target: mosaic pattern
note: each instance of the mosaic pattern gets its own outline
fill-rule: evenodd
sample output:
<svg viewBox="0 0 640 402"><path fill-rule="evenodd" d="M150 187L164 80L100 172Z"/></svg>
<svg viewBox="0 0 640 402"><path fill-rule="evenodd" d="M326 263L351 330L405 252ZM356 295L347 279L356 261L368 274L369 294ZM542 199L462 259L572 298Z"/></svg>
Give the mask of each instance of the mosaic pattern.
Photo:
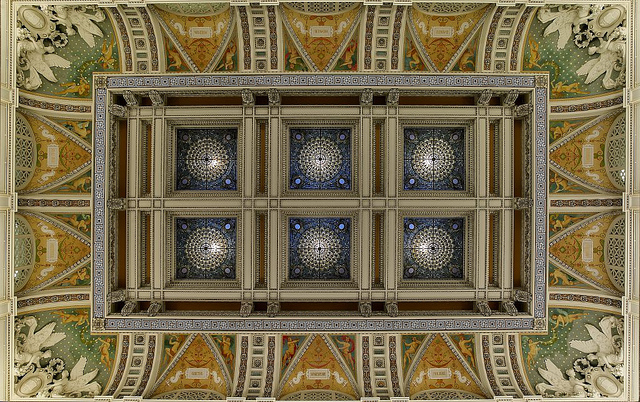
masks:
<svg viewBox="0 0 640 402"><path fill-rule="evenodd" d="M176 133L176 190L197 190L230 191L237 190L237 128L177 128Z"/></svg>
<svg viewBox="0 0 640 402"><path fill-rule="evenodd" d="M177 218L175 233L175 264L176 270L175 275L176 279L236 279L236 239L237 223L236 218L221 218Z"/></svg>
<svg viewBox="0 0 640 402"><path fill-rule="evenodd" d="M463 279L464 247L464 218L412 218L404 218L403 273L403 279Z"/></svg>
<svg viewBox="0 0 640 402"><path fill-rule="evenodd" d="M425 127L413 128L405 128L404 137L404 190L453 190L457 191L465 189L465 158L464 128Z"/></svg>
<svg viewBox="0 0 640 402"><path fill-rule="evenodd" d="M289 279L294 280L350 280L350 250L351 218L299 218L289 218Z"/></svg>
<svg viewBox="0 0 640 402"><path fill-rule="evenodd" d="M351 190L351 130L347 128L291 128L290 133L290 179L289 188L295 190L301 189L308 190Z"/></svg>

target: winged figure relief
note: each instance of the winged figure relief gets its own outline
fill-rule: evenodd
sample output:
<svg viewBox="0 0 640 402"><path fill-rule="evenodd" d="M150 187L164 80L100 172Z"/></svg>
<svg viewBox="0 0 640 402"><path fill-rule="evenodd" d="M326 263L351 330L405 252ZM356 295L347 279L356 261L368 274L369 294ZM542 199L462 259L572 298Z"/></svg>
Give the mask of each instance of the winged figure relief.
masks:
<svg viewBox="0 0 640 402"><path fill-rule="evenodd" d="M546 368L537 368L540 375L550 384L542 383L536 384L536 391L541 394L545 394L549 391L554 391L556 396L567 396L586 397L587 395L586 388L590 386L576 378L574 370L566 370L569 377L567 380L562 372L550 359L546 359L545 362Z"/></svg>
<svg viewBox="0 0 640 402"><path fill-rule="evenodd" d="M14 360L17 368L23 368L32 365L39 368L41 367L40 359L52 357L50 350L41 350L56 344L67 336L63 333L53 333L56 323L52 322L46 325L36 333L35 329L37 326L37 319L31 315L22 319L16 326L18 333L24 325L28 326L29 330L27 334L21 333L17 334L16 351Z"/></svg>
<svg viewBox="0 0 640 402"><path fill-rule="evenodd" d="M98 375L98 368L85 374L84 371L87 361L87 357L81 357L69 374L67 370L63 371L59 380L54 380L50 386L50 395L53 397L79 398L85 396L94 396L100 394L101 390L101 385L92 380Z"/></svg>
<svg viewBox="0 0 640 402"><path fill-rule="evenodd" d="M60 56L50 53L54 49L49 49L45 47L42 41L36 41L31 37L27 37L19 40L17 44L18 48L18 52L24 59L24 63L23 70L29 70L30 75L25 80L25 89L32 90L39 88L42 84L41 75L51 82L58 82L51 68L52 67L70 68L70 62Z"/></svg>
<svg viewBox="0 0 640 402"><path fill-rule="evenodd" d="M620 328L617 317L607 316L602 319L599 324L601 330L588 323L585 326L592 339L585 341L578 341L574 340L569 342L569 346L582 352L589 353L589 357L595 357L599 363L610 368L614 365L623 364L623 351L622 347L621 336L612 334L612 327Z"/></svg>
<svg viewBox="0 0 640 402"><path fill-rule="evenodd" d="M589 60L575 72L579 75L586 75L585 83L588 84L594 81L599 77L604 74L602 85L607 89L612 89L619 85L624 85L625 73L625 60L626 38L627 33L625 27L618 27L610 36L606 41L601 38L597 38L601 45L589 48L589 55L599 54L599 58ZM619 72L617 78L612 78L614 70Z"/></svg>
<svg viewBox="0 0 640 402"><path fill-rule="evenodd" d="M19 57L18 74L17 80L19 86L29 90L38 89L42 84L41 75L51 82L57 82L57 79L51 67L69 68L71 63L63 57L54 54L55 48L64 47L68 42L68 37L78 34L90 48L95 46L95 36L103 37L104 35L97 23L105 20L106 16L98 6L21 6L23 17L29 10L31 15L35 13L48 22L48 29L40 29L38 25L33 26L28 17L20 21L21 26L17 31L17 45ZM50 39L53 45L48 42L45 46L45 39ZM26 77L24 71L28 71L30 76ZM109 59L104 61L109 64Z"/></svg>
<svg viewBox="0 0 640 402"><path fill-rule="evenodd" d="M586 22L590 13L589 6L583 5L562 5L558 7L557 11L553 11L551 7L542 8L538 13L538 18L542 23L546 23L552 21L545 29L543 35L545 37L557 31L559 36L557 43L557 49L563 49L566 45L571 37L573 32L573 25L578 26L583 22Z"/></svg>
<svg viewBox="0 0 640 402"><path fill-rule="evenodd" d="M104 21L105 15L103 11L96 7L94 14L86 13L87 7L67 6L54 6L53 8L56 14L55 19L58 22L66 26L68 35L77 32L84 41L91 47L95 47L95 41L94 36L103 37L103 33L95 23Z"/></svg>

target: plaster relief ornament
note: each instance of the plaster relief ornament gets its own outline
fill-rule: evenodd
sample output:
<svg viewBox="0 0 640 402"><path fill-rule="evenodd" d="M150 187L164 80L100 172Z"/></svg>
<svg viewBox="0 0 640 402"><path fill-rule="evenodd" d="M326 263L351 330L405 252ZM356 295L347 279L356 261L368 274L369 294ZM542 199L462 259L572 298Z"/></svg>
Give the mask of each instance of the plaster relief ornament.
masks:
<svg viewBox="0 0 640 402"><path fill-rule="evenodd" d="M55 49L65 47L68 43L68 37L77 34L91 47L95 46L94 36L103 36L102 30L94 23L104 21L106 14L96 6L23 6L18 9L17 15L18 19L17 39L18 59L17 86L29 90L37 90L42 84L41 75L50 82L58 82L51 67L70 68L71 62L55 54ZM24 73L28 71L28 77Z"/></svg>
<svg viewBox="0 0 640 402"><path fill-rule="evenodd" d="M37 332L34 331L37 326L37 320L32 315L16 320L15 330L16 334L16 350L14 358L16 375L21 376L35 368L41 368L41 359L46 359L51 357L51 350L42 350L56 344L67 336L63 333L54 333L55 322L49 323ZM27 335L21 332L26 325L29 329Z"/></svg>
<svg viewBox="0 0 640 402"><path fill-rule="evenodd" d="M568 343L571 347L585 353L590 353L587 357L590 359L594 358L598 360L599 365L603 365L610 369L615 365L623 364L624 360L622 349L622 339L620 335L612 335L612 330L614 326L618 327L620 325L619 320L612 316L609 316L602 319L599 324L602 331L599 330L592 325L586 323L586 327L592 339L587 341L581 341L573 340Z"/></svg>
<svg viewBox="0 0 640 402"><path fill-rule="evenodd" d="M253 92L249 89L244 88L241 93L242 101L242 102L244 106L253 106L255 103L255 96Z"/></svg>
<svg viewBox="0 0 640 402"><path fill-rule="evenodd" d="M621 395L624 389L623 382L624 371L623 346L624 327L622 318L608 316L601 319L599 323L600 329L590 324L584 325L592 338L585 341L575 340L569 341L569 346L582 352L587 353L586 357L576 359L573 364L573 368L566 370L567 379L559 368L549 359L545 360L546 368L537 368L540 374L548 383L540 383L536 385L536 391L544 396L567 397L590 397L594 398L605 397L617 397ZM614 327L617 334L613 334ZM555 393L550 395L549 391Z"/></svg>
<svg viewBox="0 0 640 402"><path fill-rule="evenodd" d="M164 97L156 90L150 90L148 94L153 106L156 107L160 107L164 105Z"/></svg>
<svg viewBox="0 0 640 402"><path fill-rule="evenodd" d="M97 369L85 374L84 371L87 361L87 357L81 357L69 374L67 370L62 371L61 378L57 380L53 380L53 384L48 386L48 392L50 397L71 398L92 397L101 393L101 385L92 380L97 376L99 370Z"/></svg>
<svg viewBox="0 0 640 402"><path fill-rule="evenodd" d="M586 390L588 386L584 382L577 379L575 371L572 369L567 370L568 379L565 378L563 372L549 359L545 360L546 369L542 368L538 368L540 375L552 385L542 383L536 384L536 389L539 393L544 394L549 390L554 391L556 396L563 396L586 397L587 393Z"/></svg>
<svg viewBox="0 0 640 402"><path fill-rule="evenodd" d="M251 302L242 302L240 309L240 315L243 317L249 317L251 314L253 310L253 303Z"/></svg>
<svg viewBox="0 0 640 402"><path fill-rule="evenodd" d="M371 302L365 301L361 301L359 304L359 310L360 314L364 317L370 317L372 314L372 306Z"/></svg>
<svg viewBox="0 0 640 402"><path fill-rule="evenodd" d="M605 6L601 5L555 5L543 7L538 13L538 19L544 23L551 22L544 31L544 37L558 31L557 49L564 49L570 38L572 33L574 34L574 44L580 48L587 48L590 55L598 54L598 58L589 60L575 72L579 75L586 75L585 83L590 84L604 74L602 84L605 89L612 89L625 86L627 29L626 24L626 9L620 5ZM617 76L613 78L613 73L617 71ZM594 43L598 39L598 46Z"/></svg>
<svg viewBox="0 0 640 402"><path fill-rule="evenodd" d="M617 27L606 41L601 38L597 38L600 42L599 46L595 46L589 47L589 55L598 54L600 58L590 60L577 70L577 75L587 75L584 83L588 84L594 81L603 74L603 87L607 89L611 89L625 85L625 72L626 68L625 55L627 32L627 27ZM616 78L611 78L615 70L618 74Z"/></svg>
<svg viewBox="0 0 640 402"><path fill-rule="evenodd" d="M361 94L360 99L360 104L363 106L369 106L373 104L373 98L374 94L372 89L370 88L365 88Z"/></svg>
<svg viewBox="0 0 640 402"><path fill-rule="evenodd" d="M80 357L70 374L66 369L64 361L59 358L52 358L51 350L45 349L56 344L65 338L66 334L54 331L56 323L52 322L35 332L38 325L37 319L31 315L16 320L15 329L16 348L14 358L14 369L16 378L15 393L21 397L52 397L69 398L92 397L101 393L101 386L93 380L98 375L98 368L84 375L84 368L87 361L86 357ZM27 333L22 332L25 327L29 327ZM40 360L49 359L45 364Z"/></svg>
<svg viewBox="0 0 640 402"><path fill-rule="evenodd" d="M276 301L271 301L273 302L268 302L267 309L267 315L270 317L275 317L280 311L280 303Z"/></svg>

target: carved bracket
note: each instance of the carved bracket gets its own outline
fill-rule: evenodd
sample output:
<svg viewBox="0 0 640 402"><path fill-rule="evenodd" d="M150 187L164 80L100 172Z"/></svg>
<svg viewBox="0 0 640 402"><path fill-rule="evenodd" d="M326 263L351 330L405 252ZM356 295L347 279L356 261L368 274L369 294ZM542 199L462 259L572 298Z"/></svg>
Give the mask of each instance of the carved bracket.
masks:
<svg viewBox="0 0 640 402"><path fill-rule="evenodd" d="M389 106L398 106L400 93L398 89L396 88L392 88L389 92L386 99L388 107Z"/></svg>
<svg viewBox="0 0 640 402"><path fill-rule="evenodd" d="M255 105L255 96L253 92L249 89L243 89L241 93L242 101L243 105L246 106L251 106Z"/></svg>
<svg viewBox="0 0 640 402"><path fill-rule="evenodd" d="M361 94L360 99L360 105L363 106L369 106L373 104L373 90L370 88L365 88Z"/></svg>
<svg viewBox="0 0 640 402"><path fill-rule="evenodd" d="M139 105L139 97L129 90L125 90L123 93L123 97L129 107L135 107Z"/></svg>
<svg viewBox="0 0 640 402"><path fill-rule="evenodd" d="M270 317L275 317L280 311L280 303L276 301L272 301L268 303L267 308L267 315Z"/></svg>
<svg viewBox="0 0 640 402"><path fill-rule="evenodd" d="M128 114L127 108L125 106L114 104L110 105L109 106L109 113L117 117L124 118L126 118Z"/></svg>
<svg viewBox="0 0 640 402"><path fill-rule="evenodd" d="M122 210L126 209L126 199L120 198L112 198L107 200L107 207L111 210Z"/></svg>
<svg viewBox="0 0 640 402"><path fill-rule="evenodd" d="M514 89L515 90L510 90L503 98L503 105L507 107L513 107L519 95L518 91Z"/></svg>
<svg viewBox="0 0 640 402"><path fill-rule="evenodd" d="M372 307L371 302L365 301L361 301L359 304L359 310L360 314L364 317L370 317L372 313Z"/></svg>
<svg viewBox="0 0 640 402"><path fill-rule="evenodd" d="M488 106L493 95L493 92L489 89L484 89L478 98L477 103L478 106Z"/></svg>
<svg viewBox="0 0 640 402"><path fill-rule="evenodd" d="M159 92L155 90L151 90L150 92L149 90L149 97L154 107L160 107L164 105L164 98Z"/></svg>

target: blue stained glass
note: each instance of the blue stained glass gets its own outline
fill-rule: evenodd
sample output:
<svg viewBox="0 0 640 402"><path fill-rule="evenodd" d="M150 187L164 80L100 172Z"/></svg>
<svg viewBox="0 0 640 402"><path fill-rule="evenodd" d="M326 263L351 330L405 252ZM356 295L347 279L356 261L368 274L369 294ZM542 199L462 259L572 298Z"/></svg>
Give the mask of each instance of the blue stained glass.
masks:
<svg viewBox="0 0 640 402"><path fill-rule="evenodd" d="M407 127L404 131L404 190L441 191L460 191L465 190L465 130L461 127Z"/></svg>
<svg viewBox="0 0 640 402"><path fill-rule="evenodd" d="M289 280L348 280L351 276L350 268L351 218L342 217L320 218L310 218L297 217L289 219Z"/></svg>
<svg viewBox="0 0 640 402"><path fill-rule="evenodd" d="M236 245L237 219L225 217L207 217L205 218L176 218L175 223L175 279L236 279Z"/></svg>
<svg viewBox="0 0 640 402"><path fill-rule="evenodd" d="M176 133L176 177L175 190L231 191L237 190L237 128L177 128Z"/></svg>
<svg viewBox="0 0 640 402"><path fill-rule="evenodd" d="M348 190L352 188L351 164L351 129L347 128L290 128L289 190Z"/></svg>
<svg viewBox="0 0 640 402"><path fill-rule="evenodd" d="M464 275L464 218L450 218L408 217L403 220L403 279L429 280L450 279L462 279Z"/></svg>

